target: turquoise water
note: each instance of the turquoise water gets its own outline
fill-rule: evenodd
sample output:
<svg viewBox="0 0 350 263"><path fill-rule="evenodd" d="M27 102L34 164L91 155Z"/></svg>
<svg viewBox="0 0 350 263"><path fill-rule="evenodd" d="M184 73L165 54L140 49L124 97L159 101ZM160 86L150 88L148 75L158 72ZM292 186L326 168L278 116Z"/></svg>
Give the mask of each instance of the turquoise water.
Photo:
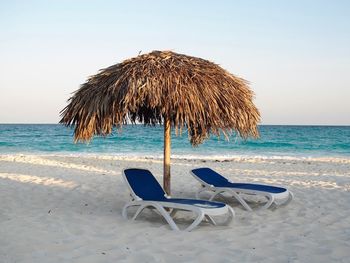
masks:
<svg viewBox="0 0 350 263"><path fill-rule="evenodd" d="M181 137L172 136L172 157L206 158L250 156L262 156L321 157L343 157L350 158L350 126L277 126L263 125L259 127L261 138L256 140L250 139L246 141L238 138L232 137L229 142L223 138L211 137L198 147L192 148L185 132ZM95 137L90 144L73 144L73 130L62 125L48 124L39 125L35 124L0 124L0 154L24 153L45 154L97 154L128 156L162 157L163 141L163 127L146 127L142 125L128 125L123 127L122 133L115 132L106 138L100 137Z"/></svg>

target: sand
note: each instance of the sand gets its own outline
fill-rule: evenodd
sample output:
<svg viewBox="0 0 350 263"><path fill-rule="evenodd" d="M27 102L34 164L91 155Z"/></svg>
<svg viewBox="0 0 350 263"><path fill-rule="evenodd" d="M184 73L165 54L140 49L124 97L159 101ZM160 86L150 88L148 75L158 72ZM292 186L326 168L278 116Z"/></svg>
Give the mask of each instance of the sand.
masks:
<svg viewBox="0 0 350 263"><path fill-rule="evenodd" d="M136 222L124 220L121 215L122 207L129 199L129 194L121 176L122 169L128 167L143 167L151 170L161 182L162 161L155 159L125 158L109 156L19 155L0 155L0 262L185 262L349 262L350 252L350 159L246 158L239 158L228 160L172 160L172 196L193 197L199 185L187 172L192 168L206 166L213 168L235 181L258 182L285 186L294 193L295 198L289 205L267 210L247 212L238 203L228 200L236 213L236 217L229 226L214 226L204 223L192 232L173 232L164 220L152 212L146 210ZM189 214L179 214L179 226L189 223L191 218Z"/></svg>

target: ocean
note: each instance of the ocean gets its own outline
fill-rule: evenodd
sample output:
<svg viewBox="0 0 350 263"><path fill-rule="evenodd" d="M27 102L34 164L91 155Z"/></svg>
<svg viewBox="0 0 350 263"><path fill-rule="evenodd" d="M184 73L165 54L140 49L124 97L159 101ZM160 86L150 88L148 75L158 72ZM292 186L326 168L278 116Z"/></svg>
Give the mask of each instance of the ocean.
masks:
<svg viewBox="0 0 350 263"><path fill-rule="evenodd" d="M225 140L223 136L219 138L212 136L197 147L191 147L186 132L179 136L172 135L171 152L173 158L190 158L199 159L249 157L266 157L270 158L281 157L307 158L309 157L350 158L350 126L295 126L263 125L259 127L261 138L244 140L231 136L229 141ZM0 124L0 154L70 154L74 155L85 154L97 154L122 156L160 158L163 153L163 130L162 126L150 127L139 125L125 125L121 132L114 131L110 136L104 137L95 136L90 143L73 143L73 129L57 124Z"/></svg>

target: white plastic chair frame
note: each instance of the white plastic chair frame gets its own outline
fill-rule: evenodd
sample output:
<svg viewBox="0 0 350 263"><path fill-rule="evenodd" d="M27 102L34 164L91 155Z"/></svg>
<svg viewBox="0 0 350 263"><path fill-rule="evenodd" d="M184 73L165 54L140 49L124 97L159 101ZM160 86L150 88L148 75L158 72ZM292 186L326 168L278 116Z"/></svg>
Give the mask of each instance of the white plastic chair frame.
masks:
<svg viewBox="0 0 350 263"><path fill-rule="evenodd" d="M291 202L294 197L292 193L287 188L285 192L279 193L272 193L264 191L244 189L240 188L226 187L216 187L213 185L209 184L202 180L198 177L191 171L189 172L201 183L201 187L196 193L196 198L199 199L201 194L205 192L211 193L209 200L210 201L214 200L217 196L223 193L228 193L240 203L245 209L249 211L254 211L247 203L242 196L242 194L251 195L261 196L265 197L268 201L260 209L267 209L273 204L278 205L276 206L282 205L286 205Z"/></svg>
<svg viewBox="0 0 350 263"><path fill-rule="evenodd" d="M203 208L187 204L183 204L168 202L154 201L144 200L137 196L134 192L127 179L124 171L128 169L122 170L122 175L125 181L129 188L131 195L132 200L126 204L123 208L122 215L125 219L128 219L127 212L128 208L137 206L139 207L133 216L131 220L135 220L141 213L145 208L155 209L161 215L162 215L171 228L173 230L178 231L180 230L174 221L173 218L178 211L186 211L193 212L196 216L195 220L183 231L190 231L197 227L205 218L208 222L214 225L218 225L211 216L216 216L223 215L229 213L228 218L221 224L225 225L232 221L233 217L235 216L235 212L230 206L226 205L220 208ZM164 208L170 208L171 210L169 212ZM171 199L168 195L166 198Z"/></svg>

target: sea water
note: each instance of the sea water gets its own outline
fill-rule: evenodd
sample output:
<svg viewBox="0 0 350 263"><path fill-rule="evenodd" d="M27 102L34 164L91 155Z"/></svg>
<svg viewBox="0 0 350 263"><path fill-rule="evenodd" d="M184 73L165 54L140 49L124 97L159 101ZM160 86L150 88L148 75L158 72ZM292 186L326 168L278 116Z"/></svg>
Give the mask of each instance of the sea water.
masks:
<svg viewBox="0 0 350 263"><path fill-rule="evenodd" d="M171 150L172 157L179 158L224 158L247 157L335 157L350 158L350 126L295 126L259 125L260 138L244 140L234 135L230 136L229 141L225 140L224 136L217 137L212 136L197 147L192 147L189 142L186 130L180 137L172 133ZM119 133L116 129L111 135L104 137L95 136L90 143L73 143L74 129L57 124L0 124L0 154L17 154L21 153L42 154L93 154L142 157L161 157L163 153L163 128L159 126L151 127L140 125L125 125Z"/></svg>

